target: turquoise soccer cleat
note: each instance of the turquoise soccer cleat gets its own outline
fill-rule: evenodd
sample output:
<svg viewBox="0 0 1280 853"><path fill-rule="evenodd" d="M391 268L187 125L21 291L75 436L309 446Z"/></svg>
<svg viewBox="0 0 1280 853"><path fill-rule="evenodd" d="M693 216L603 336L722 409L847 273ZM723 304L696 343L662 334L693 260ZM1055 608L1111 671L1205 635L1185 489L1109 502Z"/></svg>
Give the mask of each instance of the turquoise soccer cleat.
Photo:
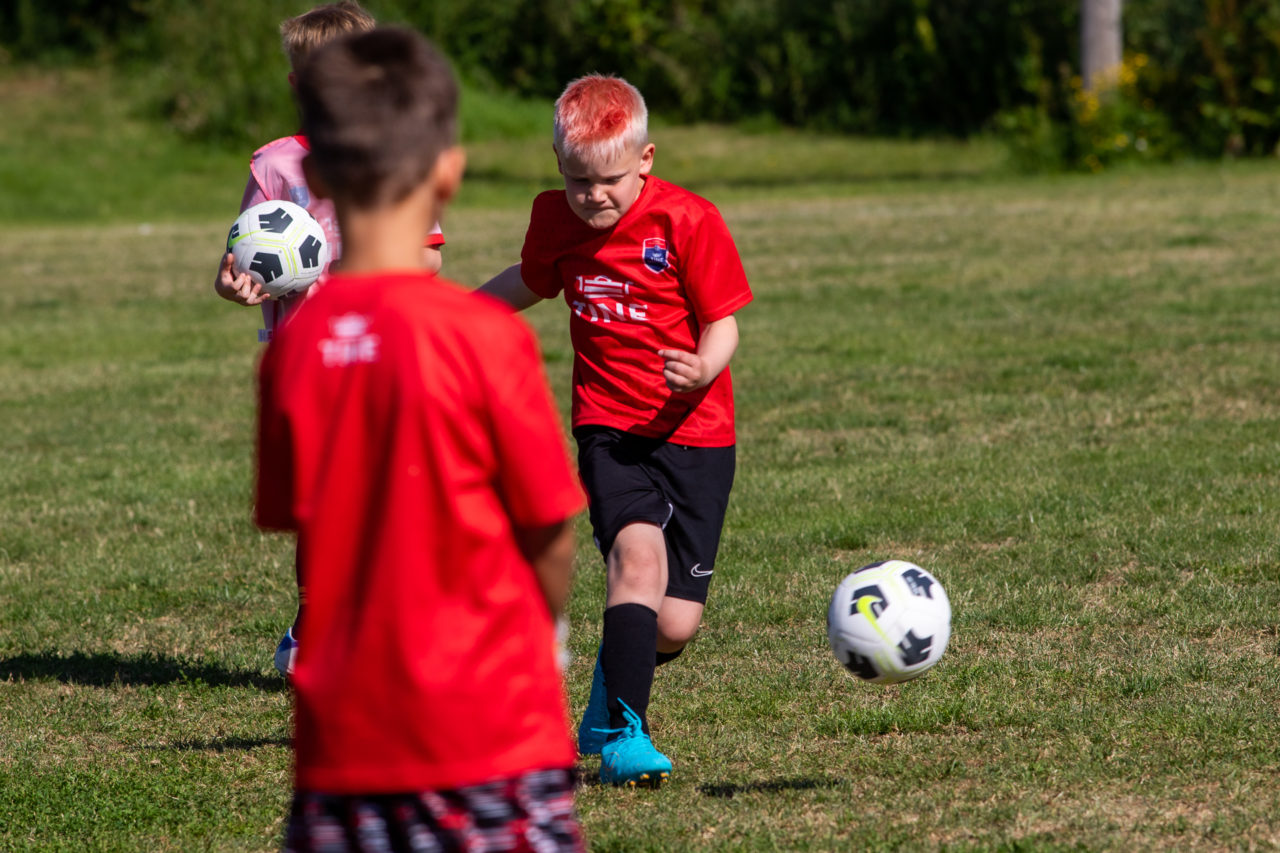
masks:
<svg viewBox="0 0 1280 853"><path fill-rule="evenodd" d="M628 725L621 729L606 730L606 734L618 735L612 739L606 741L601 750L602 760L600 776L602 782L618 786L658 788L663 781L669 778L672 768L672 762L654 747L649 736L643 730L642 721L626 703L621 702Z"/></svg>
<svg viewBox="0 0 1280 853"><path fill-rule="evenodd" d="M585 755L600 754L605 741L609 722L609 718L602 666L597 656L591 687L590 696L577 732L578 754Z"/></svg>

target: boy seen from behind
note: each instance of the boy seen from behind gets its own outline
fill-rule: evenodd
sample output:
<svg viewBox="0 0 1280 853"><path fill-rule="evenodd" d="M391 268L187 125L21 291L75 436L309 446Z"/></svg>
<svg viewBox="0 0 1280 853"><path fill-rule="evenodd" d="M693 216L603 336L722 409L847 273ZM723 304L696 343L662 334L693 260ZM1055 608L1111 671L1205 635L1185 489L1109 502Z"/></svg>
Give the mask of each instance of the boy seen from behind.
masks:
<svg viewBox="0 0 1280 853"><path fill-rule="evenodd" d="M562 293L569 308L573 348L573 429L595 537L606 562L607 586L601 643L590 696L578 733L579 753L602 755L600 775L606 783L656 786L671 773L671 761L654 747L648 732L647 712L655 667L675 659L697 632L703 613L735 469L733 393L728 365L739 343L735 313L753 298L736 247L720 214L708 201L652 175L655 146L648 140L646 107L638 90L622 79L593 75L571 82L555 104L554 147L565 189L543 193L535 199L520 262L482 287L519 309Z"/></svg>
<svg viewBox="0 0 1280 853"><path fill-rule="evenodd" d="M308 601L300 623L295 673L295 791L285 842L288 850L530 849L581 850L582 843L572 804L572 752L552 626L568 595L573 551L572 517L582 504L532 332L503 306L421 270L421 237L460 185L464 157L455 143L457 88L445 61L422 37L402 29L379 29L320 47L299 71L297 94L311 151L303 163L312 192L332 199L345 241L343 265L279 330L261 359L256 521L264 528L296 531Z"/></svg>

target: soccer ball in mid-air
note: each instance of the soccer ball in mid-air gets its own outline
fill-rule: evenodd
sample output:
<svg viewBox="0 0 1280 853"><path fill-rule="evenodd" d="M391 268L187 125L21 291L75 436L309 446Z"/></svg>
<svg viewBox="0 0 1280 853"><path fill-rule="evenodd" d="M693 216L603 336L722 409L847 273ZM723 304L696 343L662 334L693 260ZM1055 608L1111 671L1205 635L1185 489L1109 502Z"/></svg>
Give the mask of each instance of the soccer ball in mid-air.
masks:
<svg viewBox="0 0 1280 853"><path fill-rule="evenodd" d="M233 254L236 271L248 274L269 296L278 297L304 290L317 280L330 261L330 251L322 227L303 207L289 201L266 201L250 207L241 213L232 226L228 235L227 250Z"/></svg>
<svg viewBox="0 0 1280 853"><path fill-rule="evenodd" d="M946 592L936 578L921 567L905 561L891 560L865 566L844 578L832 596L827 613L827 632L830 645L837 658L848 670L861 679L879 683L897 683L917 677L932 667L942 656L950 636L951 609Z"/></svg>

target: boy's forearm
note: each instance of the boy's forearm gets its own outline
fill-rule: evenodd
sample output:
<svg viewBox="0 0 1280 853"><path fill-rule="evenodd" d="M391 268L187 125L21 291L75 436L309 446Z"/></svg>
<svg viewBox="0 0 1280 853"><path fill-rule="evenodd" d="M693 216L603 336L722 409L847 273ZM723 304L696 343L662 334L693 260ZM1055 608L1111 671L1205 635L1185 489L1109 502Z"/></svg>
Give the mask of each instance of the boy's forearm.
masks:
<svg viewBox="0 0 1280 853"><path fill-rule="evenodd" d="M728 365L736 350L738 342L738 331L736 321L732 315L709 323L702 328L696 351L692 353L681 350L660 349L657 354L664 359L663 375L668 388L677 393L688 393L704 387L713 382Z"/></svg>
<svg viewBox="0 0 1280 853"><path fill-rule="evenodd" d="M540 588L553 617L558 617L563 611L570 591L575 551L574 527L569 519L557 524L538 528L521 528L516 530L516 538L522 552L533 568Z"/></svg>
<svg viewBox="0 0 1280 853"><path fill-rule="evenodd" d="M527 287L522 277L520 264L514 264L478 288L479 292L485 293L505 302L517 311L524 310L543 299Z"/></svg>
<svg viewBox="0 0 1280 853"><path fill-rule="evenodd" d="M703 328L696 354L704 361L707 383L713 380L728 366L734 355L739 342L739 334L736 319L731 315L708 324Z"/></svg>

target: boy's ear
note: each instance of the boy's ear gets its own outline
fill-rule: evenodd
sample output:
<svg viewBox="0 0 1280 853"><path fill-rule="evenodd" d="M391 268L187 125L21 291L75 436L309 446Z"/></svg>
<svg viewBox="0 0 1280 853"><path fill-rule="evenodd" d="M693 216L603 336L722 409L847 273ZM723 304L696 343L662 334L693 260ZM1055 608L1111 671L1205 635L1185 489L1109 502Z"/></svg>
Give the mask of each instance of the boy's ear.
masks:
<svg viewBox="0 0 1280 853"><path fill-rule="evenodd" d="M313 197L324 199L331 198L331 193L316 169L314 164L313 155L309 153L303 156L301 163L308 189Z"/></svg>
<svg viewBox="0 0 1280 853"><path fill-rule="evenodd" d="M291 70L288 74L287 78L291 89L296 90L297 86L297 73Z"/></svg>
<svg viewBox="0 0 1280 853"><path fill-rule="evenodd" d="M437 199L442 203L446 202L453 198L459 190L465 170L466 160L465 150L460 146L455 145L442 152L437 159L432 169L432 174L431 178L435 186Z"/></svg>
<svg viewBox="0 0 1280 853"><path fill-rule="evenodd" d="M649 174L652 169L656 147L654 143L649 142L642 151L639 169L639 174Z"/></svg>
<svg viewBox="0 0 1280 853"><path fill-rule="evenodd" d="M560 154L554 143L553 143L552 147L555 154L557 165L558 172L563 176L564 172Z"/></svg>

